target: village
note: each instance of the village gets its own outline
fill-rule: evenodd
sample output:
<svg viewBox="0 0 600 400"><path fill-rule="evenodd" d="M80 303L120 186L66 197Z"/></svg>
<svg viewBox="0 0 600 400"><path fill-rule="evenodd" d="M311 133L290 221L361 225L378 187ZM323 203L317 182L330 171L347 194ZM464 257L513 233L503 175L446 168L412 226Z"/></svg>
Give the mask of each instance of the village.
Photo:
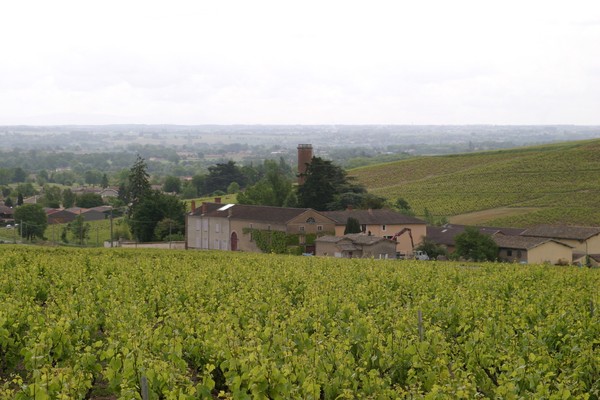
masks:
<svg viewBox="0 0 600 400"><path fill-rule="evenodd" d="M185 240L165 243L143 243L127 240L105 242L105 247L163 248L171 249L212 250L275 253L347 258L445 260L454 253L456 247L455 238L466 231L467 226L458 224L428 225L425 220L390 209L356 209L349 205L345 210L320 211L310 208L285 207L224 203L221 197L214 197L214 201L204 201L199 205L192 199L190 209L185 216ZM583 265L597 267L600 262L600 227L556 225L540 225L528 228L476 226L477 232L489 236L497 247L496 261L526 264ZM109 204L94 207L44 208L49 225L70 223L80 216L85 222L112 219L114 210ZM301 144L297 146L298 168L298 185L303 185L306 169L313 157L312 144ZM119 196L117 188L80 188L81 193L93 193L105 200ZM1 205L0 218L8 228L15 224L13 208ZM444 250L444 255L427 254L423 247L424 240ZM351 233L346 232L349 219L357 221L359 228ZM26 198L24 203L36 203L37 197Z"/></svg>

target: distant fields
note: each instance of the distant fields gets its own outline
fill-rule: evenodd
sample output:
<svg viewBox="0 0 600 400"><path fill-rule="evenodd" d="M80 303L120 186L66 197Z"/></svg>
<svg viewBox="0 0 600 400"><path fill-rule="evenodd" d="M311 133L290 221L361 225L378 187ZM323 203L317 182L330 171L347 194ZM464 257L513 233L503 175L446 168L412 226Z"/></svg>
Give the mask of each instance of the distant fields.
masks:
<svg viewBox="0 0 600 400"><path fill-rule="evenodd" d="M469 213L506 207L515 208L515 213L505 212L497 217L489 213L480 222L490 225L527 226L544 223L561 223L579 225L600 224L600 140L590 140L489 152L444 156L422 157L396 162L354 169L349 172L374 193L385 197L393 201L399 197L405 198L418 215L423 215L427 208L432 215L451 217Z"/></svg>
<svg viewBox="0 0 600 400"><path fill-rule="evenodd" d="M600 395L600 320L598 311L600 278L599 269L514 264L433 262L281 256L233 252L49 248L3 245L0 249L0 399L139 399L145 381L150 399L478 399L598 399Z"/></svg>

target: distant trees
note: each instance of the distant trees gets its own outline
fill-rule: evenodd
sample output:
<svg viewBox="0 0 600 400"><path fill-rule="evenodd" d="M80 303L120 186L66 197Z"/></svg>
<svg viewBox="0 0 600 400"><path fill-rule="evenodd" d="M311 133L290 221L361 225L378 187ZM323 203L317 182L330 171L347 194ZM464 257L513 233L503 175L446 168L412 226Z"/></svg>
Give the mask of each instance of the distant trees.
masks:
<svg viewBox="0 0 600 400"><path fill-rule="evenodd" d="M277 165L273 165L263 178L254 185L249 187L243 192L238 194L237 199L240 204L262 205L283 207L295 207L297 202L296 198L294 194L291 181L277 167Z"/></svg>
<svg viewBox="0 0 600 400"><path fill-rule="evenodd" d="M21 236L29 240L36 238L43 238L46 229L48 224L47 221L47 217L46 213L40 204L26 204L16 208L14 215L14 220L21 224L20 228Z"/></svg>
<svg viewBox="0 0 600 400"><path fill-rule="evenodd" d="M62 195L62 203L64 208L70 208L74 206L75 204L76 199L76 195L68 188L67 188L63 190Z"/></svg>
<svg viewBox="0 0 600 400"><path fill-rule="evenodd" d="M466 259L470 259L476 261L493 261L497 259L498 255L498 247L490 235L483 234L473 227L467 227L464 232L455 237L455 250L454 255L457 257L462 257Z"/></svg>
<svg viewBox="0 0 600 400"><path fill-rule="evenodd" d="M205 179L203 191L205 193L212 193L218 190L226 192L229 185L233 182L237 182L242 187L244 187L246 183L246 177L242 172L240 168L236 165L234 161L230 161L226 163L219 163L214 166L208 168L209 172Z"/></svg>
<svg viewBox="0 0 600 400"><path fill-rule="evenodd" d="M157 232L165 232L155 230L161 221L168 219L172 221L170 230L172 234L182 234L184 229L185 221L185 204L176 197L162 193L158 191L154 191L145 197L134 207L133 212L130 216L129 223L133 234L140 242L146 242L156 240L160 240L164 237L157 237Z"/></svg>
<svg viewBox="0 0 600 400"><path fill-rule="evenodd" d="M300 207L312 208L319 211L344 209L350 206L357 208L382 208L385 203L385 199L379 197L368 193L364 187L360 185L352 183L352 179L348 177L345 171L341 167L334 165L331 161L325 160L319 157L313 157L304 175L305 179L304 183L297 188L298 202Z"/></svg>
<svg viewBox="0 0 600 400"><path fill-rule="evenodd" d="M94 193L84 193L75 197L76 199L75 203L77 207L86 208L91 208L101 206L104 204L103 200L100 194Z"/></svg>
<svg viewBox="0 0 600 400"><path fill-rule="evenodd" d="M138 241L145 242L156 240L160 240L164 238L165 227L167 223L161 222L167 219L170 234L179 234L183 233L185 222L185 204L175 196L165 194L159 191L152 191L149 181L146 164L142 158L138 156L128 175L128 185L122 189L127 192L131 206L128 221L131 231ZM157 226L162 227L157 230Z"/></svg>
<svg viewBox="0 0 600 400"><path fill-rule="evenodd" d="M167 176L165 179L163 186L163 191L169 193L180 193L181 191L181 182L180 178L173 176Z"/></svg>

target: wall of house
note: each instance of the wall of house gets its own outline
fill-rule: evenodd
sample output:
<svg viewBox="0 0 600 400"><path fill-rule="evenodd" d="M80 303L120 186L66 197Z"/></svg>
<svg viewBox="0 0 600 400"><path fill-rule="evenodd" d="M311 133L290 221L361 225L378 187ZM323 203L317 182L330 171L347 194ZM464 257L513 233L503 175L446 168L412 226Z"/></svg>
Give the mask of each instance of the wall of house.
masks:
<svg viewBox="0 0 600 400"><path fill-rule="evenodd" d="M499 248L498 260L505 262L510 262L519 263L523 262L528 263L528 254L527 250L521 249L513 249Z"/></svg>
<svg viewBox="0 0 600 400"><path fill-rule="evenodd" d="M230 250L230 231L229 220L225 218L194 216L188 216L187 225L187 247L197 249L205 249Z"/></svg>
<svg viewBox="0 0 600 400"><path fill-rule="evenodd" d="M313 210L308 210L297 217L292 219L287 223L286 232L289 234L333 234L336 230L335 222L332 220Z"/></svg>
<svg viewBox="0 0 600 400"><path fill-rule="evenodd" d="M336 256L341 257L341 252L337 247L336 243L326 242L317 242L316 245L316 256L325 256L334 257Z"/></svg>
<svg viewBox="0 0 600 400"><path fill-rule="evenodd" d="M261 250L257 247L256 243L252 238L250 233L243 233L249 229L266 230L286 232L286 226L282 224L270 224L259 221L245 220L231 220L231 232L236 232L238 239L238 251L261 252Z"/></svg>
<svg viewBox="0 0 600 400"><path fill-rule="evenodd" d="M391 237L405 228L410 228L414 242L414 246L417 247L422 242L423 238L426 234L426 224L411 224L401 225L397 224L393 225L379 225L371 224L366 226L366 232L371 232L371 236L382 237ZM396 251L404 254L411 255L413 254L413 250L408 232L406 232L398 237L397 240ZM336 236L344 236L345 225L337 225L335 229Z"/></svg>
<svg viewBox="0 0 600 400"><path fill-rule="evenodd" d="M586 241L575 240L571 239L560 239L556 238L555 240L557 240L573 247L573 251L591 254L595 254L600 253L600 235L597 235L590 238Z"/></svg>
<svg viewBox="0 0 600 400"><path fill-rule="evenodd" d="M383 241L367 246L363 246L363 252L362 256L366 258L381 258L396 259L396 247L394 244L387 241Z"/></svg>
<svg viewBox="0 0 600 400"><path fill-rule="evenodd" d="M554 242L548 242L529 250L528 263L531 264L538 264L549 263L554 265L563 263L570 264L572 261L572 249Z"/></svg>

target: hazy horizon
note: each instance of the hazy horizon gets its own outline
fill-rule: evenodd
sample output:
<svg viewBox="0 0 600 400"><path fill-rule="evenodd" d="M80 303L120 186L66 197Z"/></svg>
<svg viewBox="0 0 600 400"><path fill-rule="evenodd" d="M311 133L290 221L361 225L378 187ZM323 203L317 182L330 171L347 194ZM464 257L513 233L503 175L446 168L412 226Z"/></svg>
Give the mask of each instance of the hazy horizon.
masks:
<svg viewBox="0 0 600 400"><path fill-rule="evenodd" d="M600 61L600 3L589 1L508 1L493 3L472 0L411 2L405 1L336 1L321 2L233 1L208 3L185 0L166 3L155 1L104 2L96 4L60 0L53 2L34 1L6 3L0 33L5 39L0 47L4 59L0 66L0 125L58 126L73 125L304 125L501 126L600 126Z"/></svg>

